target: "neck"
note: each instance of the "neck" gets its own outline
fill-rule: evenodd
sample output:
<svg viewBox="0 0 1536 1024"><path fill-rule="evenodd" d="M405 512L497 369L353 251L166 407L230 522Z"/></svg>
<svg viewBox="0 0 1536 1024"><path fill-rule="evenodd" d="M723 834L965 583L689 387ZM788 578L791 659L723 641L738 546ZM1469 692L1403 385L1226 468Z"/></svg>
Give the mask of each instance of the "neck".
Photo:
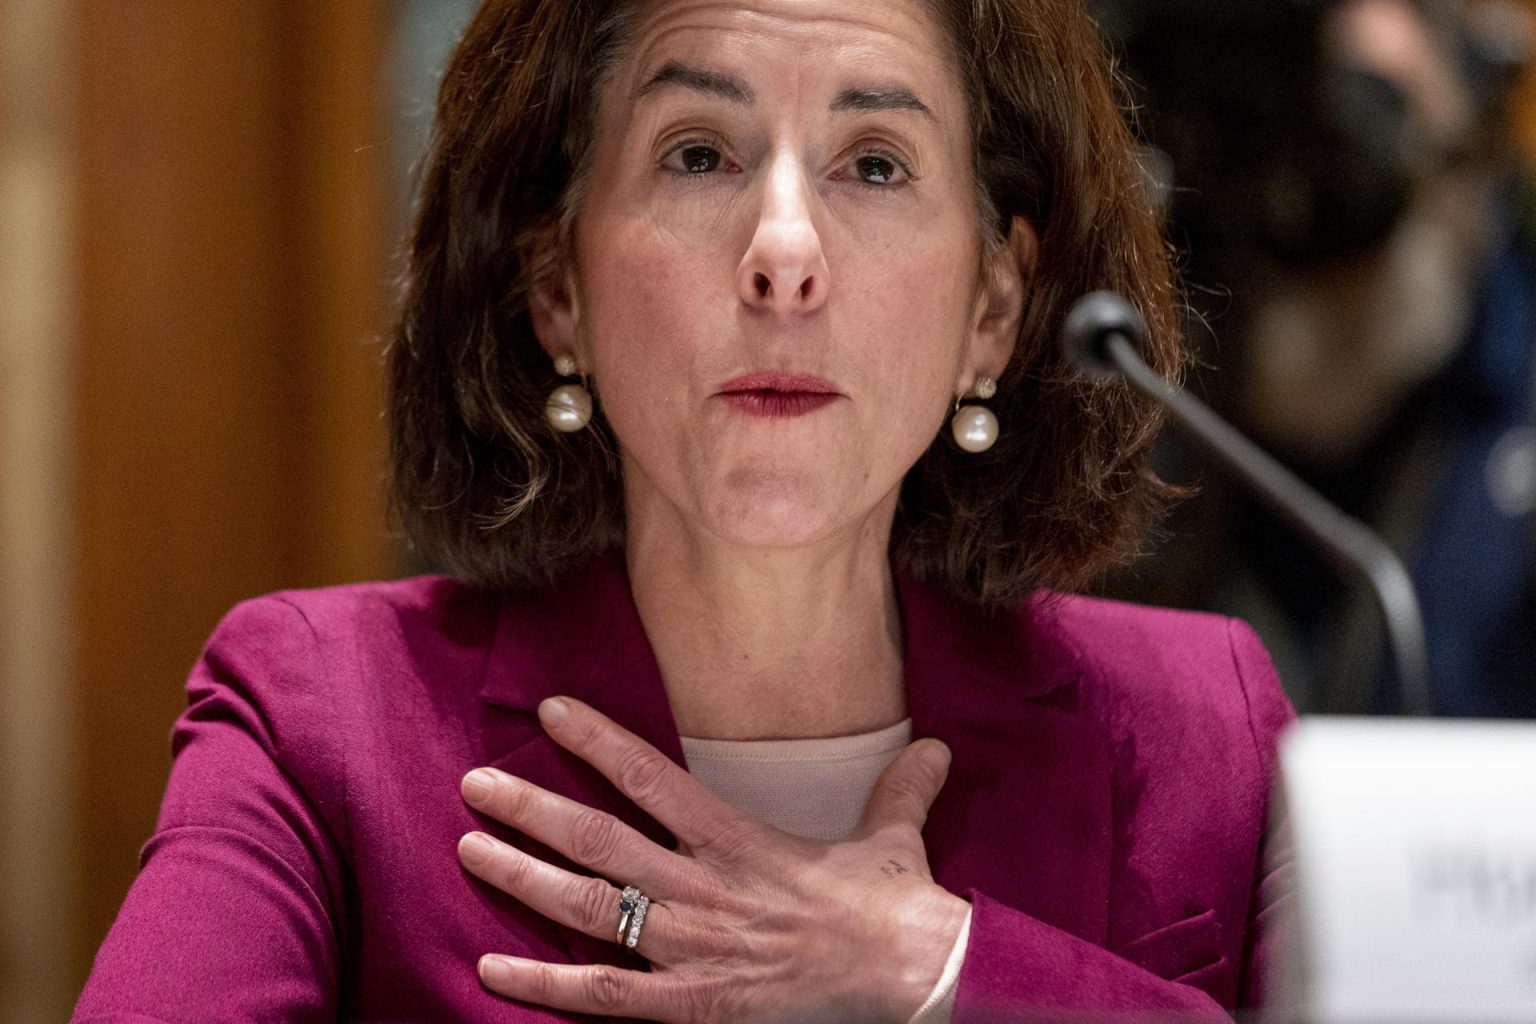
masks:
<svg viewBox="0 0 1536 1024"><path fill-rule="evenodd" d="M871 731L893 725L906 716L902 671L900 621L887 552L890 525L812 548L766 550L736 546L681 529L638 527L631 521L626 551L634 599L656 657L680 733L691 737L739 740L829 737Z"/></svg>

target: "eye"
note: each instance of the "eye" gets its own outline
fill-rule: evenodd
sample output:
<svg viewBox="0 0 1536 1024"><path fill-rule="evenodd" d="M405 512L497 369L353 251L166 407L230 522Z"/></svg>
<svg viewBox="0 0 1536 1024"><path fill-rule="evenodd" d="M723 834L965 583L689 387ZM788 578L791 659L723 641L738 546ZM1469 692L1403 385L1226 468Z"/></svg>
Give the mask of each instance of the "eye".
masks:
<svg viewBox="0 0 1536 1024"><path fill-rule="evenodd" d="M834 176L837 180L845 180L860 185L879 188L896 187L903 185L912 179L911 171L904 162L893 153L882 150L867 150L852 157Z"/></svg>
<svg viewBox="0 0 1536 1024"><path fill-rule="evenodd" d="M681 150L679 155L684 169L689 173L696 174L707 173L716 169L720 162L720 155L718 151L711 147L703 145L691 145Z"/></svg>
<svg viewBox="0 0 1536 1024"><path fill-rule="evenodd" d="M669 151L663 159L663 166L676 173L687 176L698 176L710 174L718 170L729 169L729 165L720 148L712 143L703 141L688 141L676 146Z"/></svg>
<svg viewBox="0 0 1536 1024"><path fill-rule="evenodd" d="M899 172L899 167L891 160L881 155L866 155L856 158L855 163L856 176L862 181L870 184L881 185L890 184Z"/></svg>

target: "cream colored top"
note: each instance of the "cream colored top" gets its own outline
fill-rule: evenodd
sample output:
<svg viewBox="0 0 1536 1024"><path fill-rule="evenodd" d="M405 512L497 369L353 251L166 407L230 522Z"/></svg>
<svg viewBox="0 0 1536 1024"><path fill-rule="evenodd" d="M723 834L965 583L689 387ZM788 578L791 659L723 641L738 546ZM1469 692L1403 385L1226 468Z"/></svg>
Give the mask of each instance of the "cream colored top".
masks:
<svg viewBox="0 0 1536 1024"><path fill-rule="evenodd" d="M724 801L786 832L806 838L832 841L846 838L854 832L880 772L911 742L911 719L872 733L826 739L770 741L728 741L680 737L689 772ZM970 918L968 914L939 980L926 1002L913 1017L910 1024L950 1024L955 990L968 939Z"/></svg>

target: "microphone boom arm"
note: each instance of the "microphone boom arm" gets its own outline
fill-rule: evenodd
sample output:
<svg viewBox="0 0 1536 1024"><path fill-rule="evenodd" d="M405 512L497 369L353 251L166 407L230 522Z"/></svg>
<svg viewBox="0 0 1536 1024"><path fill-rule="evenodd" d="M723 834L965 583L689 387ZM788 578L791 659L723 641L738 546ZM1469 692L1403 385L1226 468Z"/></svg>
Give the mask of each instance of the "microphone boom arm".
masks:
<svg viewBox="0 0 1536 1024"><path fill-rule="evenodd" d="M1190 437L1243 483L1270 511L1308 538L1340 574L1360 574L1371 588L1383 617L1400 687L1401 708L1405 715L1431 715L1431 703L1427 684L1423 621L1412 579L1396 553L1373 531L1338 509L1296 475L1197 400L1156 373L1142 359L1133 340L1122 330L1107 330L1097 340L1097 353L1136 389L1161 404Z"/></svg>

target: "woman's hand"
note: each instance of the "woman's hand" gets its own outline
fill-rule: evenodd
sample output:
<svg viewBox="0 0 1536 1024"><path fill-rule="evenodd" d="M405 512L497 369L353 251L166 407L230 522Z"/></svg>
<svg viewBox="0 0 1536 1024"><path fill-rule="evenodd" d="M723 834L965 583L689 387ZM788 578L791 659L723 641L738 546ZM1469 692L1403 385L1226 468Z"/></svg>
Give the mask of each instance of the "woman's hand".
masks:
<svg viewBox="0 0 1536 1024"><path fill-rule="evenodd" d="M949 753L940 741L926 740L911 744L880 776L855 836L841 843L814 842L788 835L724 804L666 756L581 702L557 697L541 704L540 717L551 738L595 767L679 840L679 852L665 850L611 816L487 768L466 776L463 795L478 810L510 825L602 876L595 878L567 872L477 832L460 841L460 860L469 871L561 924L610 941L617 935L619 888L604 879L637 886L652 900L636 950L653 964L650 973L601 965L559 965L497 955L481 958L483 984L502 995L567 1011L678 1022L827 1020L904 1022L917 1010L936 982L967 911L967 903L932 882L919 831L948 771Z"/></svg>

